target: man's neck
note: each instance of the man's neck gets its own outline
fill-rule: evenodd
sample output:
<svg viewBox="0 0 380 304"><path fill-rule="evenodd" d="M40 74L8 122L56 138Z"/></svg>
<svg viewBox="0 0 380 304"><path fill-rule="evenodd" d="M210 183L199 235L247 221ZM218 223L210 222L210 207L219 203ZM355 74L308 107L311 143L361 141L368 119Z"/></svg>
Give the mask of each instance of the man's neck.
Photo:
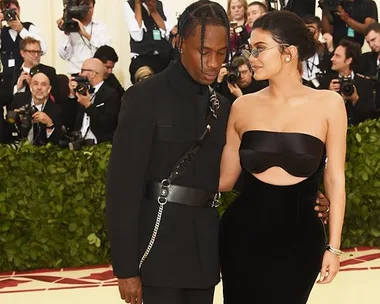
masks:
<svg viewBox="0 0 380 304"><path fill-rule="evenodd" d="M90 20L84 20L83 23L84 26L88 26L92 21L92 19L88 19Z"/></svg>
<svg viewBox="0 0 380 304"><path fill-rule="evenodd" d="M343 77L351 76L351 75L353 71L351 69L347 68L348 69L345 69L339 72L339 75Z"/></svg>
<svg viewBox="0 0 380 304"><path fill-rule="evenodd" d="M24 62L23 67L26 68L31 69L32 68L36 66L31 63Z"/></svg>
<svg viewBox="0 0 380 304"><path fill-rule="evenodd" d="M33 98L33 101L35 105L40 105L44 104L47 100L47 98L43 99L39 99Z"/></svg>

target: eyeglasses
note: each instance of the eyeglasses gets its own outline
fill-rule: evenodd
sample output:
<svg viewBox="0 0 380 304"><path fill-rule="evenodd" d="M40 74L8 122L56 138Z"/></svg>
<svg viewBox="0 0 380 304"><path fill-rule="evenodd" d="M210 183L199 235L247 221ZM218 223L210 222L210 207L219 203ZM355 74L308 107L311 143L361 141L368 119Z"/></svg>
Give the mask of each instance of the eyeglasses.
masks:
<svg viewBox="0 0 380 304"><path fill-rule="evenodd" d="M29 53L33 55L35 55L42 56L43 54L43 52L42 51L32 50L24 50L24 51Z"/></svg>
<svg viewBox="0 0 380 304"><path fill-rule="evenodd" d="M251 48L250 53L254 58L258 58L261 52L275 48L280 46L284 46L288 47L291 45L287 44L277 44L277 45L270 47L264 48L258 47L260 48Z"/></svg>
<svg viewBox="0 0 380 304"><path fill-rule="evenodd" d="M85 72L85 71L89 72L93 72L97 74L98 72L94 70L90 69L81 69L81 72Z"/></svg>

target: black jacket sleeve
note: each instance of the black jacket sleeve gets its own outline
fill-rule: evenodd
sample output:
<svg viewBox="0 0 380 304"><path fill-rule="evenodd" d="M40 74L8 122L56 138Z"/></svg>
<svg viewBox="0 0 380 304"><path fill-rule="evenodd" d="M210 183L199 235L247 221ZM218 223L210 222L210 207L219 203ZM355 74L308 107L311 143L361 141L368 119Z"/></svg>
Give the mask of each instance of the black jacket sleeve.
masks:
<svg viewBox="0 0 380 304"><path fill-rule="evenodd" d="M355 85L357 89L357 92L359 96L359 99L356 104L352 107L353 119L353 124L357 124L373 117L374 111L374 100L373 95L372 84L371 80L362 77L356 74L356 78Z"/></svg>
<svg viewBox="0 0 380 304"><path fill-rule="evenodd" d="M111 254L114 273L117 278L125 278L139 276L139 271L138 267L140 259L138 247L138 221L141 201L144 195L145 176L150 158L150 152L155 131L154 106L152 99L144 98L141 88L133 86L124 95L118 125L114 137L113 146L107 174L107 192L106 197L107 203L106 208L108 233L111 245Z"/></svg>

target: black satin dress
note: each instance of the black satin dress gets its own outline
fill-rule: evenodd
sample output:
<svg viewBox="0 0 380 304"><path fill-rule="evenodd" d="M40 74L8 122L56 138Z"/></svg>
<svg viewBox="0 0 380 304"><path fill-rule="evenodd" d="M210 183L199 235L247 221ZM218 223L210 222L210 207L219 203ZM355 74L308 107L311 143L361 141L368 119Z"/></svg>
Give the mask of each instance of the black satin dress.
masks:
<svg viewBox="0 0 380 304"><path fill-rule="evenodd" d="M325 250L326 240L324 225L314 210L317 192L321 182L325 159L325 145L321 140L311 135L300 133L287 133L254 130L244 132L239 152L244 176L244 186L238 198L228 207L221 220L220 239L220 252L224 299L224 304L238 304L242 303L257 304L297 304L306 303L321 267L322 258ZM250 173L259 173L277 165L292 175L307 178L296 185L278 186L263 182Z"/></svg>

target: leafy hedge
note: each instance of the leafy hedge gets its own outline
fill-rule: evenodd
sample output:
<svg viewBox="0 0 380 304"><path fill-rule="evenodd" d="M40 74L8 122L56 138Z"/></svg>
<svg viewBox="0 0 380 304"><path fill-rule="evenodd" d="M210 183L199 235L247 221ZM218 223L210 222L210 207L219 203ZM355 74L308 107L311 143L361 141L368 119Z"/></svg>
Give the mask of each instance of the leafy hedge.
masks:
<svg viewBox="0 0 380 304"><path fill-rule="evenodd" d="M18 149L10 146L0 146L0 271L40 268L72 267L76 266L109 263L109 246L104 227L105 197L105 183L106 169L112 145L106 144L85 148L75 152L60 149L56 146L36 147L24 142ZM343 247L351 247L361 245L380 246L380 121L368 121L356 127L350 128L348 136L348 147L346 167L347 207L343 238ZM234 198L235 193L227 193L222 196L223 202L220 209L221 213Z"/></svg>

